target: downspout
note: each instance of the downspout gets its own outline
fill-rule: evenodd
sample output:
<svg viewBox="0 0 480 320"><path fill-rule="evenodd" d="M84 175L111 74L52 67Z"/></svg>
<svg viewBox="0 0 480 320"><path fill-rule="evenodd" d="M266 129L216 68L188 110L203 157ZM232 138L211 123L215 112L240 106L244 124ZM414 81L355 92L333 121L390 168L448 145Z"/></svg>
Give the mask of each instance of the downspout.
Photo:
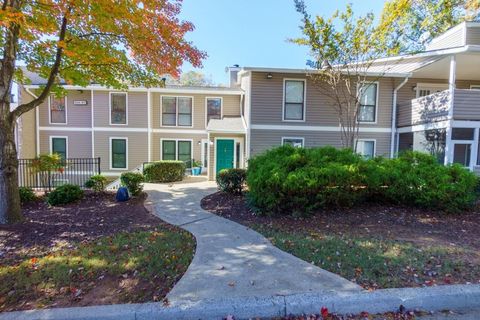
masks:
<svg viewBox="0 0 480 320"><path fill-rule="evenodd" d="M35 109L35 123L36 129L35 127L36 145L36 155L39 156L40 152L40 146L39 127L39 112L38 105ZM26 92L36 99L39 97L32 92L31 92L29 88L25 88Z"/></svg>
<svg viewBox="0 0 480 320"><path fill-rule="evenodd" d="M395 142L397 123L396 125L397 117L397 109L398 91L408 82L409 78L408 76L403 80L404 81L398 85L394 90L393 97L392 119L391 130L391 151L390 149L391 158L394 158L395 152Z"/></svg>

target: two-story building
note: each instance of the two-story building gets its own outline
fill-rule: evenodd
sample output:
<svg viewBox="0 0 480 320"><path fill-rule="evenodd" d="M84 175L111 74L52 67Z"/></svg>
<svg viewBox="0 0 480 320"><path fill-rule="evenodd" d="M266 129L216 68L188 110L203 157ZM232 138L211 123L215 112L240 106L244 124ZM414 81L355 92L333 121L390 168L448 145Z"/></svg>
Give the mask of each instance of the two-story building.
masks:
<svg viewBox="0 0 480 320"><path fill-rule="evenodd" d="M311 70L271 68L233 67L230 71L230 87L195 87L135 88L122 92L99 86L78 87L65 85L68 93L64 98L51 97L37 109L22 116L18 124L19 153L21 158L32 158L39 154L56 152L67 158L86 157L101 157L102 174L116 176L122 172L135 169L144 163L159 160L201 161L207 175L213 180L218 171L224 168L245 167L248 159L270 148L284 144L309 147L329 145L340 147L341 143L338 115L327 98L310 78ZM458 162L473 170L480 166L479 148L480 120L480 23L465 22L433 40L425 52L377 60L368 70L372 81L358 85L358 90L362 90L357 151L367 156L393 156L400 150L412 149L435 153L444 163ZM43 80L32 75L32 84L20 87L20 101L26 101L34 97Z"/></svg>

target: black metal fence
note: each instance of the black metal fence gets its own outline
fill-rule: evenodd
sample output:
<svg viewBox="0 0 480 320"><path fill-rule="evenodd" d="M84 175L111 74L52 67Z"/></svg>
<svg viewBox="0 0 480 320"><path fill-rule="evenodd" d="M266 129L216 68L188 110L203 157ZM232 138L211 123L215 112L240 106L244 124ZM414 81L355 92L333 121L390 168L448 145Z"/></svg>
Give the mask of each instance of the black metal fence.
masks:
<svg viewBox="0 0 480 320"><path fill-rule="evenodd" d="M85 182L92 176L101 173L100 162L101 164L101 158L71 158L63 160L59 169L51 171L40 171L35 165L36 159L19 159L19 166L18 170L19 180L19 185L22 187L26 187L36 189L51 190L63 184L72 184L84 188Z"/></svg>

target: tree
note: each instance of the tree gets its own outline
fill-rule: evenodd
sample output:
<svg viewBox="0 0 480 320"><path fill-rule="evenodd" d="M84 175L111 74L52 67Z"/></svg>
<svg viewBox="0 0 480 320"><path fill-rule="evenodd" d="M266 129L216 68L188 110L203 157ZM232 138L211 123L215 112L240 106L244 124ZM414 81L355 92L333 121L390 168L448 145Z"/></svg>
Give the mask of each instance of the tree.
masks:
<svg viewBox="0 0 480 320"><path fill-rule="evenodd" d="M167 76L166 81L167 84L187 86L201 86L199 87L213 86L215 85L212 79L208 77L204 74L200 72L193 71L189 71L181 74L180 78L175 79L175 78Z"/></svg>
<svg viewBox="0 0 480 320"><path fill-rule="evenodd" d="M356 18L351 5L347 6L345 12L335 12L332 17L326 18L319 16L311 17L303 0L295 0L296 9L302 16L302 22L301 29L304 37L290 40L294 43L309 47L312 58L307 64L315 70L308 72L308 76L314 83L316 88L329 99L330 105L335 111L341 128L341 139L343 147L356 149L355 142L358 136L359 122L365 115L366 107L362 107L362 98L366 98L366 93L374 86L373 82L379 79L388 69L383 70L373 76L370 70L375 63L375 59L387 54L394 54L398 52L398 43L386 36L392 26L386 22L376 25L374 16L371 12L365 16Z"/></svg>
<svg viewBox="0 0 480 320"><path fill-rule="evenodd" d="M18 169L17 154L14 139L14 129L17 118L41 104L52 92L58 95L62 94L61 81L68 84L84 86L93 82L118 89L125 89L129 85L153 86L161 84L160 74L171 74L177 77L183 61L188 61L194 66L201 66L201 62L205 55L185 39L185 34L195 29L190 22L180 21L177 17L181 8L181 0L126 0L122 1L106 0L2 0L0 4L0 53L1 57L0 74L0 223L14 222L21 219L20 201L18 191ZM16 65L17 61L23 61L29 71L36 72L48 81L39 91L37 98L10 111L10 93L14 79L21 83L26 83L21 71Z"/></svg>
<svg viewBox="0 0 480 320"><path fill-rule="evenodd" d="M380 22L389 24L391 28L389 37L396 40L399 46L399 51L404 53L421 51L425 49L425 45L435 37L464 21L474 21L480 19L480 0L390 0L385 3Z"/></svg>

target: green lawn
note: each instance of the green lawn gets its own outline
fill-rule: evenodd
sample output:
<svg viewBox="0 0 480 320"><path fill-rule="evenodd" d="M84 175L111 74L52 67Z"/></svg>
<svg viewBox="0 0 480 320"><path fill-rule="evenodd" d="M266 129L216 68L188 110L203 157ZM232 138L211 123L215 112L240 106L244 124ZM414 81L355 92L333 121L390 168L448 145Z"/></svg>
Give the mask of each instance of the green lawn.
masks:
<svg viewBox="0 0 480 320"><path fill-rule="evenodd" d="M0 311L15 309L24 309L62 305L67 299L70 303L95 291L100 284L113 289L118 296L111 303L143 302L162 299L185 272L193 257L195 241L189 233L160 224L158 231L126 233L120 233L113 236L103 237L90 243L80 244L76 250L64 250L41 257L28 259L17 265L0 265ZM124 284L128 281L129 285Z"/></svg>
<svg viewBox="0 0 480 320"><path fill-rule="evenodd" d="M405 241L396 241L379 239L372 237L366 238L312 233L287 231L267 225L254 224L252 227L270 239L274 245L306 261L358 283L367 288L388 288L423 285L432 285L438 283L446 284L459 281L459 275L468 279L480 279L480 268L455 259L456 254L468 254L459 248L455 249L451 247L437 246L420 247Z"/></svg>

